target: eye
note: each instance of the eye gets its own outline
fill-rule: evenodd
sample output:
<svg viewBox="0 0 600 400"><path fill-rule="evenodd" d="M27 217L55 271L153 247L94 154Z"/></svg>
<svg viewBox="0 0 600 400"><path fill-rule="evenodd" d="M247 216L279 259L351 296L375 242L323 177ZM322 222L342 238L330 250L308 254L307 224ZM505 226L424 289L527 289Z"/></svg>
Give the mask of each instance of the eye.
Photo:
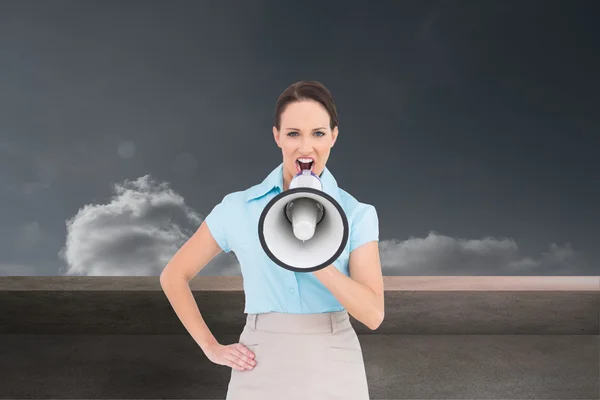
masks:
<svg viewBox="0 0 600 400"><path fill-rule="evenodd" d="M316 131L315 134L321 134L317 136L321 137L325 135L325 133L321 131ZM297 132L293 131L289 131L291 132L288 132L287 136L291 136L293 134L297 134Z"/></svg>

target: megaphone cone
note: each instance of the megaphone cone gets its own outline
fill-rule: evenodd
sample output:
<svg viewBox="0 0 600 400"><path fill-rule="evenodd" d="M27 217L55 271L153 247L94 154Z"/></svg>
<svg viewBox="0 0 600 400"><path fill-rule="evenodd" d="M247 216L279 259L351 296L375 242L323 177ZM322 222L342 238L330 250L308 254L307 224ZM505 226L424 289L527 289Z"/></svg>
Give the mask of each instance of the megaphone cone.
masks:
<svg viewBox="0 0 600 400"><path fill-rule="evenodd" d="M348 241L349 231L347 218L340 204L331 196L323 191L320 180L317 175L308 170L304 170L296 175L290 184L290 189L281 192L268 203L260 215L258 227L258 232L261 245L268 257L278 265L288 270L298 272L312 272L326 267L334 262L343 251Z"/></svg>

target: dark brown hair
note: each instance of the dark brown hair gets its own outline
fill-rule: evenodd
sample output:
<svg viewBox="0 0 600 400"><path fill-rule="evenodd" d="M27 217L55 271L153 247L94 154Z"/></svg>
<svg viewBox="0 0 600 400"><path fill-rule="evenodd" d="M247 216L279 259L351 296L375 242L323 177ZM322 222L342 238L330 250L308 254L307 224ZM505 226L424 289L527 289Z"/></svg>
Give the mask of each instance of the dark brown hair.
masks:
<svg viewBox="0 0 600 400"><path fill-rule="evenodd" d="M277 100L274 119L273 123L277 130L280 130L281 115L290 103L307 100L311 100L316 101L323 105L327 111L330 117L330 130L339 125L335 102L329 90L322 84L316 81L307 81L305 80L294 83L284 90Z"/></svg>

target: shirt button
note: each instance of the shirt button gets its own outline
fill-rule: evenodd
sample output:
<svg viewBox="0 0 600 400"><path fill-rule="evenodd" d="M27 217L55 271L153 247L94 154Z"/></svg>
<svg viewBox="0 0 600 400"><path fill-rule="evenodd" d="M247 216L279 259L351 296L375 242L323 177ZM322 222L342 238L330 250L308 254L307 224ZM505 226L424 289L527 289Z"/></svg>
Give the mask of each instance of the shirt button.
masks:
<svg viewBox="0 0 600 400"><path fill-rule="evenodd" d="M295 289L293 288L291 288L289 289L291 293L294 293L295 291Z"/></svg>

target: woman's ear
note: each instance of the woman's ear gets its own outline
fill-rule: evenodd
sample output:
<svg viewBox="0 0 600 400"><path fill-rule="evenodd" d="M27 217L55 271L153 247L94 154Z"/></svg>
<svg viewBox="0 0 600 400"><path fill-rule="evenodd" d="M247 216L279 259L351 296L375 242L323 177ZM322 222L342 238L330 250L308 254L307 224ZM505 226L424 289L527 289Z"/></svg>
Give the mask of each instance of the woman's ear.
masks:
<svg viewBox="0 0 600 400"><path fill-rule="evenodd" d="M273 135L275 140L278 147L281 148L280 139L279 135L280 136L279 132L275 126L273 126L272 129Z"/></svg>
<svg viewBox="0 0 600 400"><path fill-rule="evenodd" d="M335 145L339 132L338 126L337 126L333 129L332 134L332 148Z"/></svg>

